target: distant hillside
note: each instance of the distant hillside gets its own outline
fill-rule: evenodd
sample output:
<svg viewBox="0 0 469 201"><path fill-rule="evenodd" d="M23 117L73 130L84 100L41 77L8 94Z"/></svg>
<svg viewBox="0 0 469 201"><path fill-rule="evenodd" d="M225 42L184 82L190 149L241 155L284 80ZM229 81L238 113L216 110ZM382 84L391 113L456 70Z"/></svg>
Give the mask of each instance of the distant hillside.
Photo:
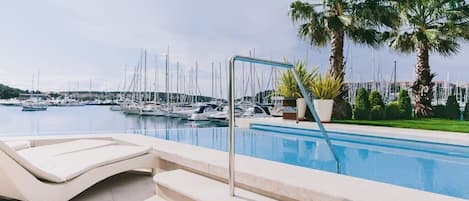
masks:
<svg viewBox="0 0 469 201"><path fill-rule="evenodd" d="M21 93L24 93L24 91L20 89L10 87L6 85L2 84L0 84L0 99L6 99L18 97Z"/></svg>

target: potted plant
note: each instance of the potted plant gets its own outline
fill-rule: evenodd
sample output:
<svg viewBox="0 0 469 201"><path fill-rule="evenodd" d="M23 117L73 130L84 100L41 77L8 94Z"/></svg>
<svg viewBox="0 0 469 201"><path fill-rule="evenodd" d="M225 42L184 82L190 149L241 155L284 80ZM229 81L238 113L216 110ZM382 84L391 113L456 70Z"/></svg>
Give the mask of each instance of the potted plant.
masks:
<svg viewBox="0 0 469 201"><path fill-rule="evenodd" d="M311 84L311 90L314 96L315 96L313 102L315 108L318 114L319 118L321 122L330 122L332 114L334 99L340 94L342 86L342 82L329 73L324 76L319 75L315 78Z"/></svg>
<svg viewBox="0 0 469 201"><path fill-rule="evenodd" d="M306 108L306 104L302 94L295 79L292 71L288 70L281 75L279 87L278 87L280 95L284 96L283 104L284 108L283 115L284 119L289 119L304 120L305 116ZM311 88L312 81L313 81L317 74L317 69L310 72L306 69L304 62L298 61L295 65L295 70L303 84L307 90ZM296 109L292 108L296 105ZM296 115L292 116L295 112Z"/></svg>

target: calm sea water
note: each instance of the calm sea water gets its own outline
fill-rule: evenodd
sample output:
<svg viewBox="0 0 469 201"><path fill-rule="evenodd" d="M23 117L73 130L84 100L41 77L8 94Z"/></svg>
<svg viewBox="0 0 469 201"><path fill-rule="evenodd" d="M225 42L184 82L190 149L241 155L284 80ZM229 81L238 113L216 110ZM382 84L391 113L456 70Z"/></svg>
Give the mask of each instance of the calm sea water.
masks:
<svg viewBox="0 0 469 201"><path fill-rule="evenodd" d="M23 135L58 134L75 133L93 133L116 132L138 132L146 130L151 130L171 128L217 127L224 126L218 123L210 122L192 122L179 119L163 117L151 117L153 116L144 117L136 115L125 115L117 111L111 111L109 106L94 106L72 107L49 107L47 111L27 112L21 112L22 107L0 106L0 136Z"/></svg>

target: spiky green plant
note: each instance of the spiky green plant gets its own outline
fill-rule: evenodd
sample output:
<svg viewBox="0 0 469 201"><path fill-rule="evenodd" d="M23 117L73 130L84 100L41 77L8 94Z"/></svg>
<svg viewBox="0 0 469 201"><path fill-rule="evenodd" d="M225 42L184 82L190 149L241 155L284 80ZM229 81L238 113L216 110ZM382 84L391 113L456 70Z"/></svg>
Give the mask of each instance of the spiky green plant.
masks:
<svg viewBox="0 0 469 201"><path fill-rule="evenodd" d="M301 98L303 97L297 83L291 70L288 70L281 75L279 80L280 82L279 87L278 85L279 94L285 97L286 98ZM305 62L299 61L295 63L295 71L296 71L306 90L310 90L312 82L315 78L317 75L317 68L313 69L310 73L306 68Z"/></svg>
<svg viewBox="0 0 469 201"><path fill-rule="evenodd" d="M333 99L340 95L342 87L342 81L335 76L334 76L330 73L326 73L324 76L318 75L311 85L311 90L315 98L322 99Z"/></svg>

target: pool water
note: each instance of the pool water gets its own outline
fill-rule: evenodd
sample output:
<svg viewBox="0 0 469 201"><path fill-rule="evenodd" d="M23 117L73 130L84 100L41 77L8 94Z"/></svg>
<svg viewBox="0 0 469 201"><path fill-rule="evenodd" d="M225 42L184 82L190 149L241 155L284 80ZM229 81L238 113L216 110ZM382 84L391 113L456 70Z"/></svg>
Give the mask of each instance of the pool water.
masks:
<svg viewBox="0 0 469 201"><path fill-rule="evenodd" d="M333 132L329 132L332 144L340 160L340 170L342 174L392 184L447 195L462 198L469 199L469 147L463 146L396 139ZM336 163L327 145L319 132L315 130L257 124L253 124L250 129L237 128L235 138L235 153L289 164L332 172L337 172ZM228 151L228 128L197 128L195 129L174 129L158 130L147 134L159 138L224 151Z"/></svg>

